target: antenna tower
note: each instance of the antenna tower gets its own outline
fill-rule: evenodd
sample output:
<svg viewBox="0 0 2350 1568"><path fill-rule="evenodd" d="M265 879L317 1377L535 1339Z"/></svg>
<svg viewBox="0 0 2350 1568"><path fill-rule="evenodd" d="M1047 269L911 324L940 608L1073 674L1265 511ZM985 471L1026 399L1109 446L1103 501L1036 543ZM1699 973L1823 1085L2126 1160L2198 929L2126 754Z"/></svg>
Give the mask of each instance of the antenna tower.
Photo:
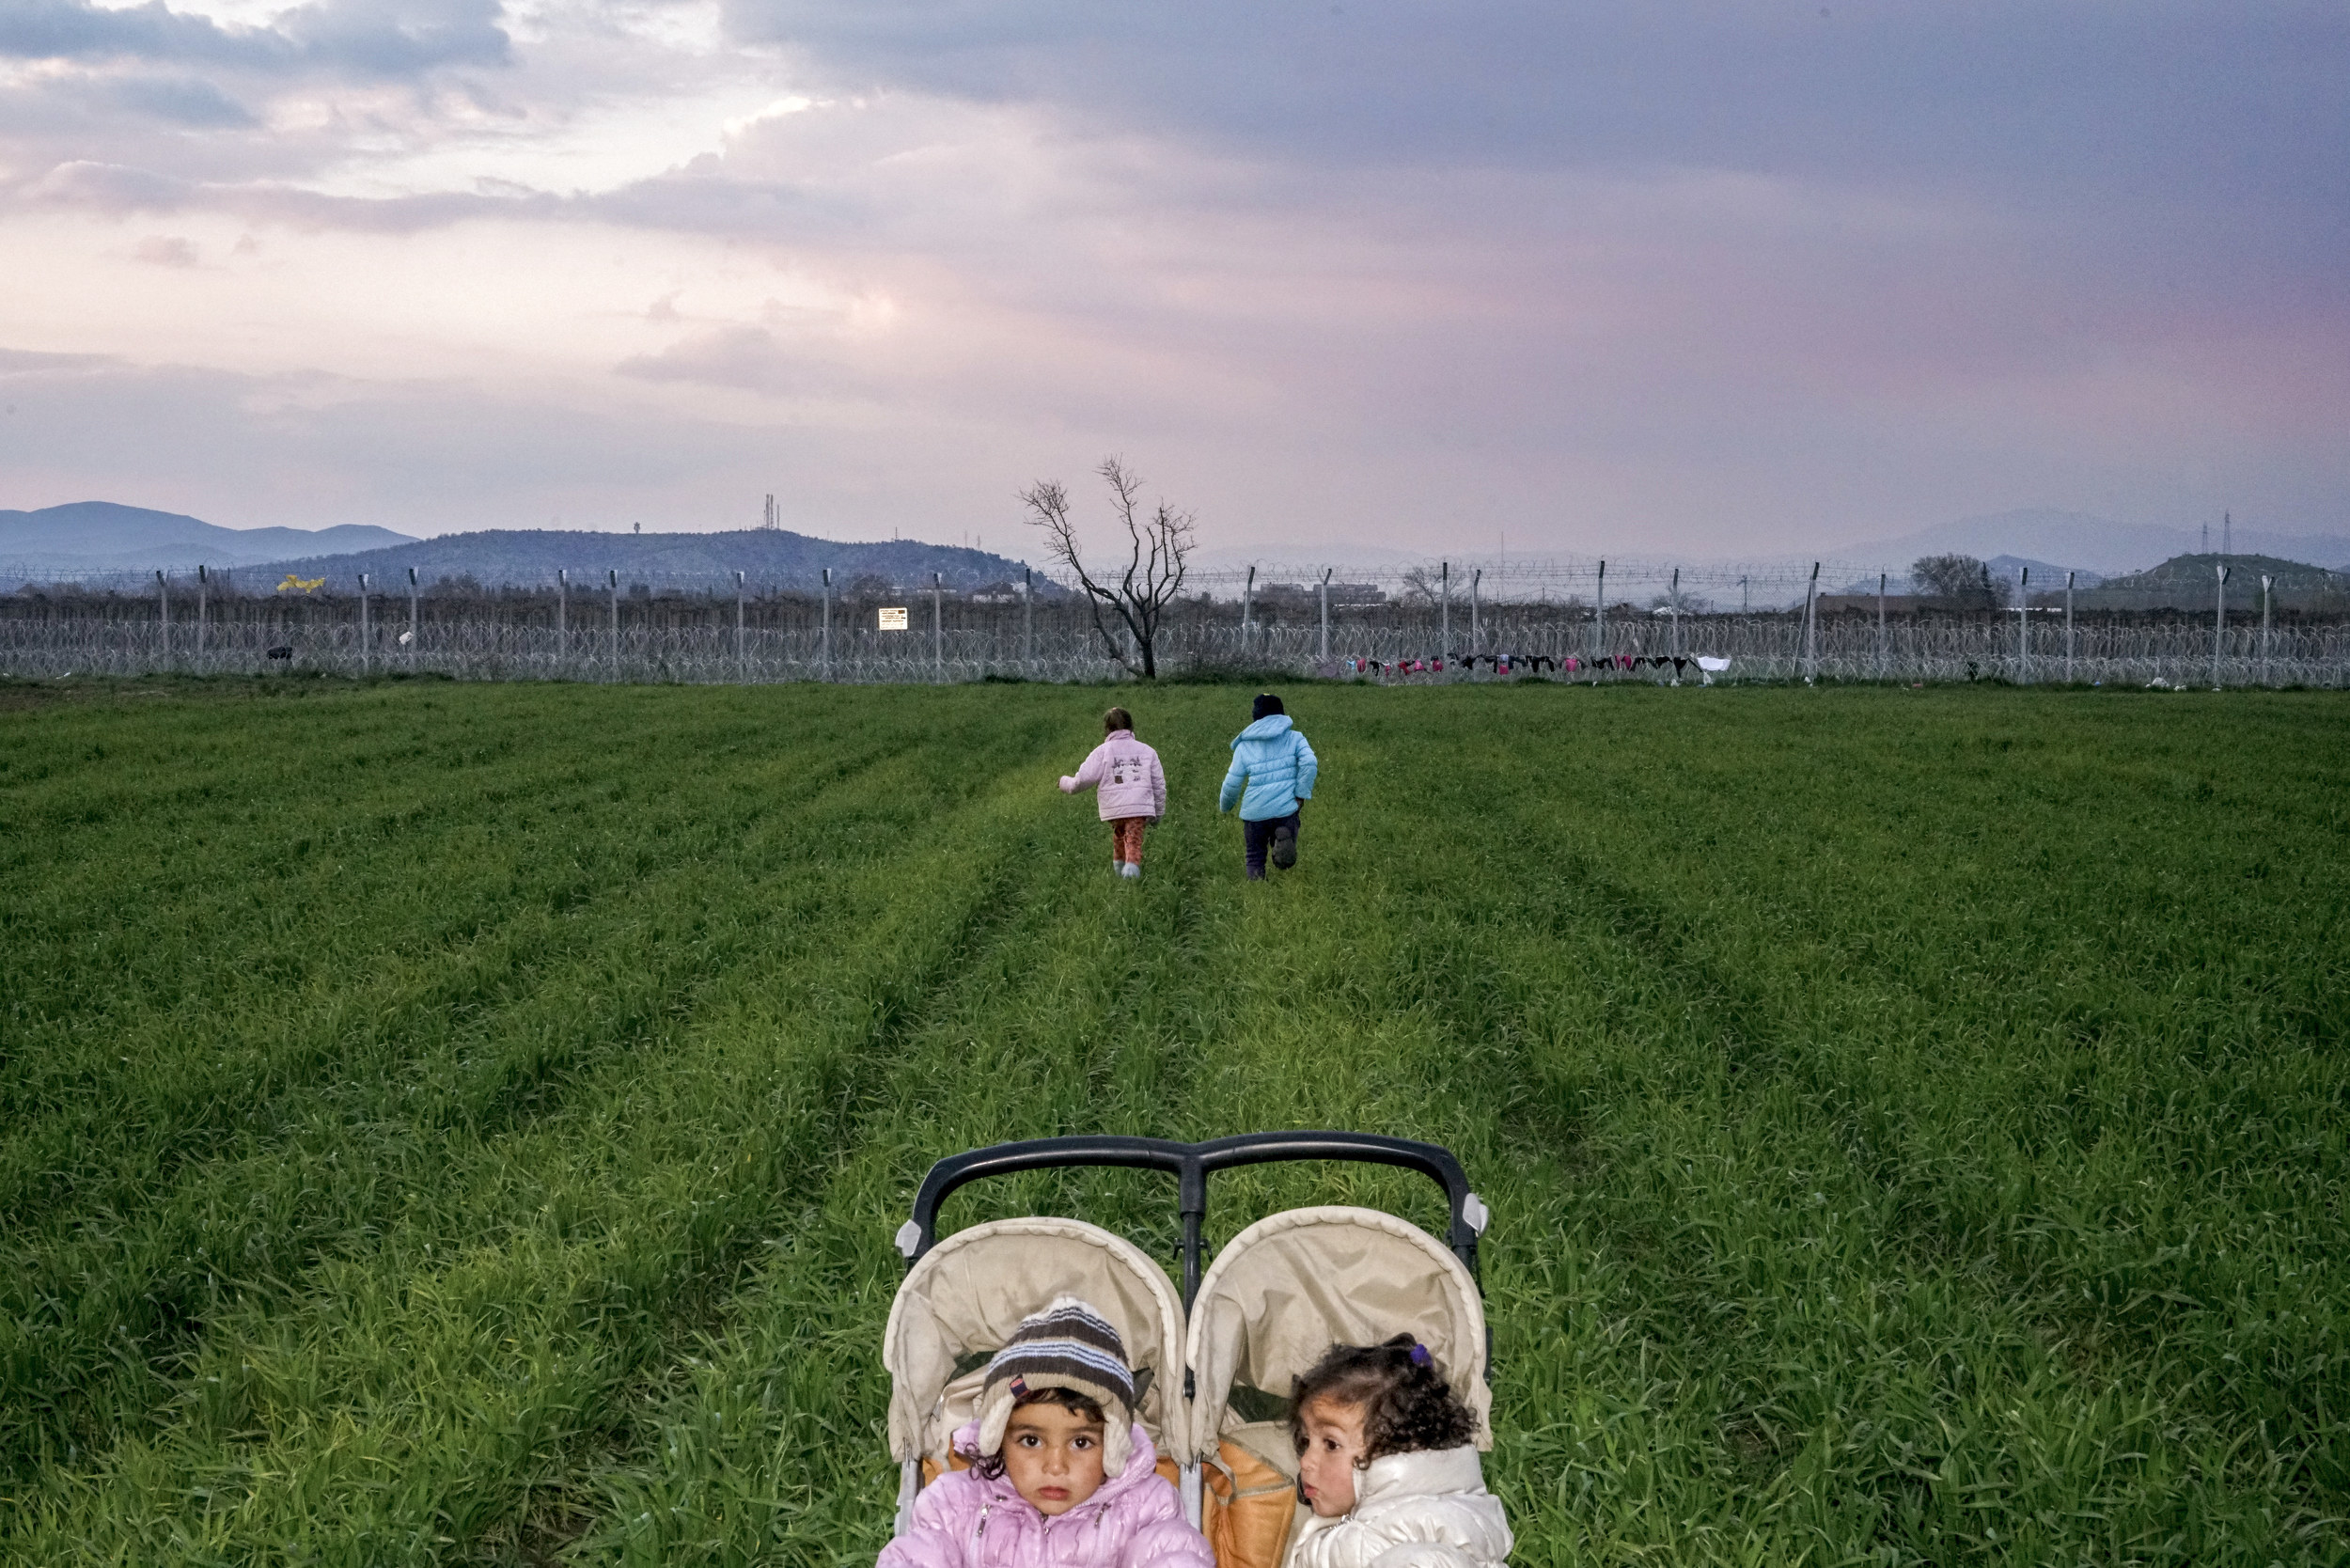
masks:
<svg viewBox="0 0 2350 1568"><path fill-rule="evenodd" d="M772 493L765 496L761 527L767 530L779 530L779 511L776 497Z"/></svg>

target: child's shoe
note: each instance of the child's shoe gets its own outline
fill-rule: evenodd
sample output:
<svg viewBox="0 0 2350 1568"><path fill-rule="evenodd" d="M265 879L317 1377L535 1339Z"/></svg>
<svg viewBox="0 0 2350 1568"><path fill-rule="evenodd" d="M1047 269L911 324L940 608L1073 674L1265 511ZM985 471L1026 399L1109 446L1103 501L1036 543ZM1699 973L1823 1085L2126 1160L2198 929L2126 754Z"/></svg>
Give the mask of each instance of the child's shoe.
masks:
<svg viewBox="0 0 2350 1568"><path fill-rule="evenodd" d="M1272 838L1269 857L1273 866L1286 870L1294 867L1297 857L1295 827L1285 823L1275 828Z"/></svg>
<svg viewBox="0 0 2350 1568"><path fill-rule="evenodd" d="M1119 865L1119 873L1123 879L1132 880L1140 879L1141 868L1137 863L1126 862Z"/></svg>

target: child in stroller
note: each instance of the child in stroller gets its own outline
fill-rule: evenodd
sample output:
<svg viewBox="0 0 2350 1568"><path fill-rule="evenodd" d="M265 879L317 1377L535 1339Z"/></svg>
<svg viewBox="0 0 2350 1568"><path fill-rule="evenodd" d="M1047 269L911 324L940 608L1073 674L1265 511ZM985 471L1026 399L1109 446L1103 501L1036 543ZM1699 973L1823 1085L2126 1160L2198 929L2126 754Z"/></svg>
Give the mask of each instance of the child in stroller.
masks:
<svg viewBox="0 0 2350 1568"><path fill-rule="evenodd" d="M1085 1302L1065 1294L1027 1318L988 1363L974 1419L955 1434L953 1448L969 1465L942 1476L915 1501L911 1529L884 1549L876 1568L1215 1568L1209 1544L1183 1518L1175 1488L1158 1473L1156 1450L1134 1415L1138 1403L1134 1376L1117 1329Z"/></svg>

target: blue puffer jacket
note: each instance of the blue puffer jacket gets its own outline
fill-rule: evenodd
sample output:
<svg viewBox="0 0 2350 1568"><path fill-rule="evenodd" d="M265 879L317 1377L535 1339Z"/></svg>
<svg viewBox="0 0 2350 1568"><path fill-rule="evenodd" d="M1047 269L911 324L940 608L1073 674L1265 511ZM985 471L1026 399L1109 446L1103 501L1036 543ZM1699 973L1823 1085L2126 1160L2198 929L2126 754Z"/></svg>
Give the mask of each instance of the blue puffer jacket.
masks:
<svg viewBox="0 0 2350 1568"><path fill-rule="evenodd" d="M1238 800L1242 820L1261 821L1285 817L1297 810L1298 803L1311 797L1319 763L1309 745L1286 714L1271 714L1249 725L1232 743L1233 759L1219 793L1219 811L1230 810Z"/></svg>

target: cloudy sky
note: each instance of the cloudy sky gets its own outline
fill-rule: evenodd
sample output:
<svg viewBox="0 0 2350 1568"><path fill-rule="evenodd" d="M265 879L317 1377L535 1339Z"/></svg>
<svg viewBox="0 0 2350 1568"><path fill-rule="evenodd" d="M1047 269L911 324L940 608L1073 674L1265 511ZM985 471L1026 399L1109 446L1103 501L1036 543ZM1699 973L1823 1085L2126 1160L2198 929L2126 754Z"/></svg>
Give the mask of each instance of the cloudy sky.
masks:
<svg viewBox="0 0 2350 1568"><path fill-rule="evenodd" d="M901 532L1019 546L1017 488L1120 453L1225 547L1342 541L1394 548L1762 550L1828 545L2005 508L2056 507L2186 526L2219 512L2286 532L2350 528L2350 5L2160 0L1723 0L1701 6L1450 0L312 0L0 1L0 508L105 497L246 525L744 527L773 491L790 525L858 538Z"/></svg>

